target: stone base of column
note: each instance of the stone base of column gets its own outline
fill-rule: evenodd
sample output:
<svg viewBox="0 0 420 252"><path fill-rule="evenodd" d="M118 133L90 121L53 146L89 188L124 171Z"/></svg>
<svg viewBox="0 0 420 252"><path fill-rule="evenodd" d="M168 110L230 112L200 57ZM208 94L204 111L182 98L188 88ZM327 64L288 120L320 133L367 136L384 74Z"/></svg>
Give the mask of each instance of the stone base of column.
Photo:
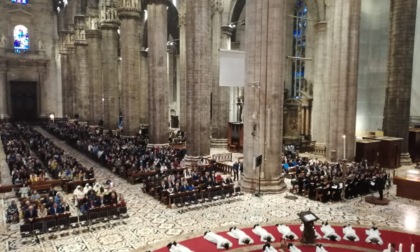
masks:
<svg viewBox="0 0 420 252"><path fill-rule="evenodd" d="M221 148L226 149L228 144L228 139L221 139L211 138L210 143L210 147L213 148Z"/></svg>
<svg viewBox="0 0 420 252"><path fill-rule="evenodd" d="M10 118L8 114L0 114L0 120L2 120Z"/></svg>
<svg viewBox="0 0 420 252"><path fill-rule="evenodd" d="M314 152L315 154L319 155L326 156L326 144L324 143L315 143Z"/></svg>
<svg viewBox="0 0 420 252"><path fill-rule="evenodd" d="M401 157L400 161L401 165L411 165L412 163L412 161L409 153L401 153Z"/></svg>
<svg viewBox="0 0 420 252"><path fill-rule="evenodd" d="M283 177L276 177L278 178L266 179L262 179L261 177L261 183L260 187L261 189L260 193L271 194L280 193L286 190L286 186L284 182ZM254 193L258 193L259 189L259 183L258 178L249 178L245 176L247 175L243 175L240 180L240 183L241 191L245 192Z"/></svg>
<svg viewBox="0 0 420 252"><path fill-rule="evenodd" d="M169 146L169 143L158 144L154 144L148 143L147 148L148 148L152 149L150 148L161 147L165 147Z"/></svg>

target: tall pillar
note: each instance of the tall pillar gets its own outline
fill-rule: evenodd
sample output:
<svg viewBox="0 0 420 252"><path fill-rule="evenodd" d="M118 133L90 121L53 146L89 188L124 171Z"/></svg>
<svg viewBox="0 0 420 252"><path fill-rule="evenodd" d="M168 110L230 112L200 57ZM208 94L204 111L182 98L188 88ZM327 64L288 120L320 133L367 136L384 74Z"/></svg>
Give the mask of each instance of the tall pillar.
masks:
<svg viewBox="0 0 420 252"><path fill-rule="evenodd" d="M63 116L65 117L69 117L72 115L69 110L70 104L70 98L69 89L68 84L69 86L68 77L69 71L68 56L68 52L66 46L67 32L63 31L59 31L60 46L59 50L61 65L61 72L62 94L62 98Z"/></svg>
<svg viewBox="0 0 420 252"><path fill-rule="evenodd" d="M317 141L315 147L318 152L325 154L325 150L327 143L327 131L329 120L329 87L327 79L327 73L326 67L328 47L327 46L327 22L322 21L315 24L315 46L314 79L313 98L312 117L311 119L312 123L312 127L311 132L313 141Z"/></svg>
<svg viewBox="0 0 420 252"><path fill-rule="evenodd" d="M247 0L246 5L246 12L247 22L245 27L246 31L246 73L244 115L244 174L241 183L241 188L245 191L250 192L259 188L258 184L260 179L261 192L270 193L279 193L285 188L279 167L281 160L283 133L283 120L284 84L283 80L288 73L284 68L286 58L285 47L287 35L286 24L287 14L285 1L261 0ZM255 157L262 154L262 165L258 168L254 168Z"/></svg>
<svg viewBox="0 0 420 252"><path fill-rule="evenodd" d="M117 16L116 4L114 1L110 1L108 5L104 1L100 7L101 17L102 42L101 46L102 54L102 76L103 98L101 106L104 123L104 127L108 129L116 129L118 126L118 121L120 109L119 104L119 99L120 95L118 83L118 39L119 41L118 28L120 23Z"/></svg>
<svg viewBox="0 0 420 252"><path fill-rule="evenodd" d="M210 154L210 103L211 81L211 52L211 41L208 36L211 34L210 0L196 0L194 1L186 1L186 31L190 32L186 38L186 47L188 50L186 53L186 99L187 105L186 110L187 156L192 157L204 156Z"/></svg>
<svg viewBox="0 0 420 252"><path fill-rule="evenodd" d="M212 0L211 8L212 6L212 87L211 91L212 97L211 109L212 113L211 123L212 127L212 136L211 143L212 147L216 147L227 148L227 136L229 117L229 87L223 87L219 86L220 65L219 60L219 49L230 49L230 37L231 31L224 26L222 28L222 13L224 8L222 0Z"/></svg>
<svg viewBox="0 0 420 252"><path fill-rule="evenodd" d="M390 39L388 57L388 80L386 92L383 127L385 135L390 136L403 138L401 149L402 157L401 162L404 164L410 164L411 162L408 152L408 134L410 113L411 91L411 86L413 66L414 41L415 35L415 25L417 6L417 0L391 0L391 11L390 34Z"/></svg>
<svg viewBox="0 0 420 252"><path fill-rule="evenodd" d="M147 5L148 15L148 22L147 26L148 30L148 48L149 76L148 80L149 102L149 143L154 144L163 144L168 142L169 122L168 117L169 119L169 85L167 79L167 9L166 0L149 0Z"/></svg>
<svg viewBox="0 0 420 252"><path fill-rule="evenodd" d="M123 122L124 134L129 135L134 135L138 133L140 120L139 104L140 92L145 92L145 90L140 90L140 50L139 31L140 7L139 0L119 0L117 9L118 15L121 21L120 31L121 39L121 70L121 110L123 118Z"/></svg>
<svg viewBox="0 0 420 252"><path fill-rule="evenodd" d="M98 124L100 120L102 120L103 114L102 97L103 97L102 74L102 65L101 42L101 31L96 29L86 30L86 38L88 45L88 52L89 78L89 92L90 96L89 101L89 105L90 112L89 121L93 124Z"/></svg>
<svg viewBox="0 0 420 252"><path fill-rule="evenodd" d="M69 118L73 118L76 113L75 102L74 103L75 97L75 87L77 82L76 77L76 54L74 42L74 31L67 32L66 46L67 56L67 60L66 64L68 67L66 77L66 87L65 85L66 90L65 92L67 95L66 101L67 101L66 105Z"/></svg>
<svg viewBox="0 0 420 252"><path fill-rule="evenodd" d="M6 84L7 86L6 78L7 66L5 61L0 61L0 119L8 118L7 107L7 89Z"/></svg>
<svg viewBox="0 0 420 252"><path fill-rule="evenodd" d="M357 95L358 62L360 14L361 4L360 0L346 1L348 0L337 0L333 3L334 7L334 22L330 39L332 43L330 61L330 87L328 137L327 146L327 158L333 161L343 159L353 160L355 149L355 130Z"/></svg>
<svg viewBox="0 0 420 252"><path fill-rule="evenodd" d="M90 119L89 102L89 71L87 57L87 43L85 37L85 15L76 15L75 18L75 42L74 42L76 49L76 82L74 86L75 90L74 105L75 110L74 113L79 115L79 121L87 121Z"/></svg>
<svg viewBox="0 0 420 252"><path fill-rule="evenodd" d="M187 62L186 59L186 0L181 0L180 4L178 21L179 27L179 57L179 74L178 72L179 77L180 99L180 103L179 122L181 131L186 131L187 120L187 116L186 112L187 108L186 91L186 78L187 80L186 67Z"/></svg>

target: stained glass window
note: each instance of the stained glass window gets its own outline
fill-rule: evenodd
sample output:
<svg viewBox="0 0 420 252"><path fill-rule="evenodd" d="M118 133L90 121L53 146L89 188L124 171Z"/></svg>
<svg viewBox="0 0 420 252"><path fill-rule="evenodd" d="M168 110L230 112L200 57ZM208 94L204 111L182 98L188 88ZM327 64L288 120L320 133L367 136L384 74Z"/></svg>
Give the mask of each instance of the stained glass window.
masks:
<svg viewBox="0 0 420 252"><path fill-rule="evenodd" d="M294 13L293 41L293 54L294 58L292 61L292 90L291 94L293 98L299 96L299 91L301 88L303 83L305 70L305 64L304 60L305 56L306 38L307 18L307 8L304 0L297 0Z"/></svg>
<svg viewBox="0 0 420 252"><path fill-rule="evenodd" d="M12 2L12 3L27 4L27 0L11 0Z"/></svg>
<svg viewBox="0 0 420 252"><path fill-rule="evenodd" d="M15 52L19 53L23 51L25 51L29 49L29 35L28 30L25 26L21 25L17 25L14 29L14 46Z"/></svg>

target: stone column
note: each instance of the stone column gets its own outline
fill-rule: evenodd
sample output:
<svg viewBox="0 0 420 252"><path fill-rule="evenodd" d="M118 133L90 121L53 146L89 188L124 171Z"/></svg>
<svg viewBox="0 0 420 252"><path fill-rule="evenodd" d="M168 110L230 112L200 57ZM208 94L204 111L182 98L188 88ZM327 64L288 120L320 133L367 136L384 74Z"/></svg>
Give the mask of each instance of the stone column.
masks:
<svg viewBox="0 0 420 252"><path fill-rule="evenodd" d="M192 157L204 156L210 154L210 103L211 81L211 40L210 38L211 30L210 4L209 0L197 0L193 1L186 1L186 31L190 32L186 38L186 47L188 50L186 53L186 68L187 72L186 87L186 114L187 120L186 124L187 142L187 156Z"/></svg>
<svg viewBox="0 0 420 252"><path fill-rule="evenodd" d="M327 73L326 68L328 60L327 55L328 48L327 45L327 22L321 21L315 25L315 46L314 79L314 86L312 114L312 127L311 132L313 141L316 141L316 150L321 152L323 155L326 147L327 139L327 132L329 120L329 87L327 79Z"/></svg>
<svg viewBox="0 0 420 252"><path fill-rule="evenodd" d="M68 66L65 83L66 81L66 89L65 93L67 94L67 98L66 99L67 103L66 105L69 118L73 118L76 113L75 102L74 103L75 95L75 86L77 82L76 77L76 53L74 43L74 31L72 31L67 33L66 49L67 53L67 61L66 65Z"/></svg>
<svg viewBox="0 0 420 252"><path fill-rule="evenodd" d="M61 72L62 94L62 98L63 116L66 117L71 117L72 113L70 113L70 107L73 105L71 105L69 90L70 92L68 78L69 71L68 56L68 52L66 46L67 32L63 31L59 32L60 43L59 54L60 54Z"/></svg>
<svg viewBox="0 0 420 252"><path fill-rule="evenodd" d="M139 0L118 0L118 16L121 21L120 33L121 37L121 70L122 68L121 77L121 110L123 119L124 135L133 135L138 133L140 116L139 107L140 92L145 92L145 90L140 90L140 52L139 31L140 7Z"/></svg>
<svg viewBox="0 0 420 252"><path fill-rule="evenodd" d="M388 80L386 92L383 127L385 135L390 136L403 138L401 151L402 153L401 164L410 164L411 162L408 151L408 134L410 113L411 91L411 86L413 67L413 60L415 29L415 25L417 6L417 0L391 0L391 10L390 37L388 57Z"/></svg>
<svg viewBox="0 0 420 252"><path fill-rule="evenodd" d="M329 117L329 125L327 147L327 158L331 160L345 158L353 161L355 148L355 130L357 91L358 63L360 14L361 4L360 0L349 1L345 0L336 0L333 4L333 8L334 22L330 39L332 43L331 51L330 82ZM346 153L343 151L344 137L346 145Z"/></svg>
<svg viewBox="0 0 420 252"><path fill-rule="evenodd" d="M187 108L186 91L186 81L187 77L186 72L186 63L187 65L186 58L186 0L180 0L179 17L178 21L179 23L179 32L180 36L179 43L179 71L178 75L179 75L180 100L179 125L181 131L186 131L187 120L186 113Z"/></svg>
<svg viewBox="0 0 420 252"><path fill-rule="evenodd" d="M90 93L89 101L89 105L90 112L89 121L95 125L99 123L99 121L103 119L103 108L102 99L103 95L102 76L102 65L101 42L101 31L96 29L94 30L86 30L86 38L88 45L88 52L89 78L89 95Z"/></svg>
<svg viewBox="0 0 420 252"><path fill-rule="evenodd" d="M116 3L110 2L113 3L106 6L104 2L101 7L101 19L102 41L101 47L102 53L102 76L103 96L103 100L101 105L104 121L104 127L108 129L117 129L120 109L119 104L119 99L120 95L118 83L118 39L119 41L118 28L120 23L117 16Z"/></svg>
<svg viewBox="0 0 420 252"><path fill-rule="evenodd" d="M169 85L167 79L167 9L166 0L147 0L148 22L147 26L148 32L148 48L149 76L148 80L149 102L149 143L154 144L163 144L168 142L168 137L169 127L168 123L169 111Z"/></svg>
<svg viewBox="0 0 420 252"><path fill-rule="evenodd" d="M223 2L220 0L212 0L212 58L212 110L212 116L211 120L212 130L211 146L213 147L226 148L227 144L227 136L229 117L229 87L220 87L219 84L220 65L219 60L219 49L229 49L230 36L231 32L230 27L222 26L222 22ZM223 28L223 34L221 33Z"/></svg>
<svg viewBox="0 0 420 252"><path fill-rule="evenodd" d="M74 113L79 115L79 121L89 121L90 117L89 104L89 71L87 57L87 43L85 37L85 16L81 15L77 15L75 18L75 42L74 42L76 49L76 82L74 86L75 90L74 109L75 109Z"/></svg>
<svg viewBox="0 0 420 252"><path fill-rule="evenodd" d="M2 60L1 62L0 60L0 119L8 118L7 105L7 86L6 77L7 67L6 62Z"/></svg>
<svg viewBox="0 0 420 252"><path fill-rule="evenodd" d="M283 133L283 122L284 84L283 80L288 73L284 68L286 59L285 46L288 35L285 24L287 18L286 1L254 0L247 0L246 5L246 12L247 22L245 27L246 31L246 73L244 115L244 174L240 183L243 190L249 192L258 191L259 177L261 181L261 192L270 193L279 193L285 188L279 167L281 160ZM254 168L255 157L262 155L262 164L260 168Z"/></svg>

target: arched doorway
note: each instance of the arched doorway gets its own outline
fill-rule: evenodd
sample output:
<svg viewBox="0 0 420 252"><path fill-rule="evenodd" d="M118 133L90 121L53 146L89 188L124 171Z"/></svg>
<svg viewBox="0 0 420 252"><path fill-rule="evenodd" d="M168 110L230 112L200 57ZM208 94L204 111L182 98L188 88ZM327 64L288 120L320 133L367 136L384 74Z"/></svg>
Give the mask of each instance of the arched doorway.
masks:
<svg viewBox="0 0 420 252"><path fill-rule="evenodd" d="M12 109L11 118L14 120L22 120L29 121L37 119L38 112L37 109L37 82L23 81L10 81L10 87L11 109Z"/></svg>

